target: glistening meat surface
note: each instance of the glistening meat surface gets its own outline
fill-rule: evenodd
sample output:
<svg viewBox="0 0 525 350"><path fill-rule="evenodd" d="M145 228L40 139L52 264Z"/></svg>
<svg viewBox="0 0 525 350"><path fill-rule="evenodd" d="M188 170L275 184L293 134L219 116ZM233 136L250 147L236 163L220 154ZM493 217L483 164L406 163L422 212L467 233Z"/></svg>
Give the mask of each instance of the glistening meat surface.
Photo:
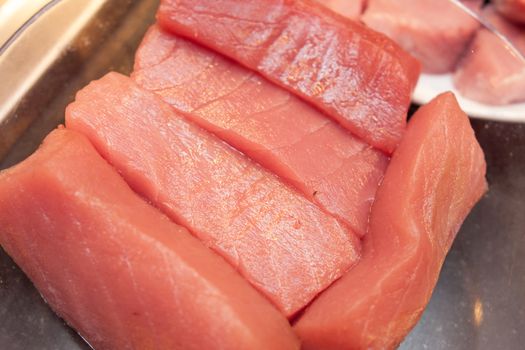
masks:
<svg viewBox="0 0 525 350"><path fill-rule="evenodd" d="M51 307L83 336L94 348L102 350L161 349L287 349L299 349L299 344L284 317L221 258L205 247L186 230L175 224L133 192L116 171L97 152L85 137L73 131L62 129L51 132L38 151L20 164L0 173L0 244L31 279Z"/></svg>
<svg viewBox="0 0 525 350"><path fill-rule="evenodd" d="M146 35L136 55L134 71L132 77L140 86L157 94L179 111L184 111L186 117L219 137L297 188L303 195L349 225L358 235L363 236L366 230L370 209L378 184L389 161L385 155L358 139L336 123L300 99L249 70L214 52L163 31L154 25Z"/></svg>
<svg viewBox="0 0 525 350"><path fill-rule="evenodd" d="M406 127L406 115L410 102L410 96L419 76L420 67L418 62L391 40L359 23L345 18L312 1L290 0L250 0L246 1L224 0L162 0L157 16L158 22L164 29L189 38L213 49L241 63L313 104L371 145L389 153L395 149Z"/></svg>
<svg viewBox="0 0 525 350"><path fill-rule="evenodd" d="M452 93L444 93L419 109L411 120L404 138L393 156L372 208L370 227L363 244L363 257L356 266L315 300L299 319L294 328L303 342L303 349L388 349L396 347L416 323L429 300L438 278L443 261L461 224L473 206L487 189L485 178L486 166L482 150L477 142L467 116L461 110Z"/></svg>
<svg viewBox="0 0 525 350"><path fill-rule="evenodd" d="M153 93L142 89L130 79L116 73L110 73L101 79L93 82L77 94L75 102L68 106L66 113L66 126L86 134L102 155L119 170L131 187L149 200L174 220L184 226L227 260L253 285L263 293L287 316L291 316L351 267L358 260L360 243L356 235L277 178L212 135L187 120Z"/></svg>

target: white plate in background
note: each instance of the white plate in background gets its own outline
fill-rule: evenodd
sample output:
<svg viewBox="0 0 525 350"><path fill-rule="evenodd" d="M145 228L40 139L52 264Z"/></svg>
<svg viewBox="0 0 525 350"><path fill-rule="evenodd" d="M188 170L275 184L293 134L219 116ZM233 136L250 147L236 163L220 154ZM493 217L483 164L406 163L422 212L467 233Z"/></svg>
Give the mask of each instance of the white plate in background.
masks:
<svg viewBox="0 0 525 350"><path fill-rule="evenodd" d="M469 115L473 117L498 121L517 122L525 122L525 103L517 103L505 105L490 105L484 104L462 97L460 93L454 88L452 80L452 74L441 74L437 75L427 74L421 74L412 99L414 103L423 104L428 102L437 95L445 91L452 91L455 93L459 103L463 110Z"/></svg>

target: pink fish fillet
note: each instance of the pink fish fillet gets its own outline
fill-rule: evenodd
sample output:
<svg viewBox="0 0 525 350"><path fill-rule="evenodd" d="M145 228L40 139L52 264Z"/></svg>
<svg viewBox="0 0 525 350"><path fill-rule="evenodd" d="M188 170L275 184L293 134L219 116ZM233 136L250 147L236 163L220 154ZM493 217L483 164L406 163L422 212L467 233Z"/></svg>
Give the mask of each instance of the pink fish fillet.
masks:
<svg viewBox="0 0 525 350"><path fill-rule="evenodd" d="M213 49L260 73L270 80L313 104L371 145L389 153L395 149L406 127L406 113L410 103L410 96L419 75L419 63L390 39L355 22L338 15L313 1L305 0L162 0L157 16L158 22L164 29L189 38Z"/></svg>
<svg viewBox="0 0 525 350"><path fill-rule="evenodd" d="M175 224L133 192L115 170L101 158L85 137L73 131L59 129L51 133L38 151L20 164L0 173L0 243L31 279L52 308L82 335L94 348L102 350L149 349L298 349L299 345L286 319L223 260L204 246L183 228Z"/></svg>
<svg viewBox="0 0 525 350"><path fill-rule="evenodd" d="M497 10L503 15L510 20L521 24L525 24L525 0L493 0L492 2Z"/></svg>
<svg viewBox="0 0 525 350"><path fill-rule="evenodd" d="M359 18L365 8L366 0L316 0L321 4L342 15L348 18L356 20Z"/></svg>
<svg viewBox="0 0 525 350"><path fill-rule="evenodd" d="M393 39L422 62L424 71L431 73L444 73L453 71L461 55L479 26L478 22L448 0L370 0L366 11L362 17L363 22L372 28L386 34ZM479 8L482 1L471 0L463 2L473 8Z"/></svg>
<svg viewBox="0 0 525 350"><path fill-rule="evenodd" d="M295 187L305 196L318 204L325 210L346 222L360 237L365 233L370 209L378 184L384 173L388 160L382 153L356 138L344 129L298 98L254 73L215 53L183 39L161 31L157 26L153 26L146 35L136 55L133 79L144 88L155 92L177 109L186 112L185 116L230 144L270 170Z"/></svg>
<svg viewBox="0 0 525 350"><path fill-rule="evenodd" d="M270 299L286 316L291 316L353 265L358 260L360 243L355 235L330 216L265 170L212 135L188 121L153 93L142 89L130 79L117 73L110 73L98 81L93 82L77 94L76 101L66 109L66 126L84 133L106 159L118 169L133 189L157 206L175 221L184 226L227 260L250 282Z"/></svg>
<svg viewBox="0 0 525 350"><path fill-rule="evenodd" d="M525 59L507 48L502 40L486 29L480 29L467 53L461 62L454 76L454 84L458 91L464 96L473 100L485 103L499 105L525 101ZM507 37L521 54L525 56L525 27L512 24L496 12L492 6L487 6L483 12L483 16L498 30Z"/></svg>
<svg viewBox="0 0 525 350"><path fill-rule="evenodd" d="M410 122L406 133L400 145L394 154L372 208L370 228L363 245L363 256L358 265L317 298L293 327L302 340L302 349L391 349L397 345L416 323L430 298L445 257L462 222L474 205L486 190L484 155L475 137L467 116L461 111L452 93L444 93L419 109Z"/></svg>

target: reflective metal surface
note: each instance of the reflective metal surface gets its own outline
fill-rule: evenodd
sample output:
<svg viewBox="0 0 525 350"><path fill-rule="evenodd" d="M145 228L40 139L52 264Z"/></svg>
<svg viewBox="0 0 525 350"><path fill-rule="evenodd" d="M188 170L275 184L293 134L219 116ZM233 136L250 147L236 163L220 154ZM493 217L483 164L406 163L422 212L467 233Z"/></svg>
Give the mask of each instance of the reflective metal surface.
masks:
<svg viewBox="0 0 525 350"><path fill-rule="evenodd" d="M430 304L421 321L401 346L401 349L522 349L525 345L525 125L472 120L473 125L487 157L490 190L469 216L462 228L444 265L440 279ZM60 55L60 59L49 66L16 107L9 118L23 122L16 127L16 136L7 141L14 133L5 122L0 124L0 145L13 144L3 157L0 148L0 169L16 163L32 152L47 133L62 121L64 108L79 88L110 70L115 70L126 73L131 69L134 51L149 23L153 21L156 1L111 0L104 3L85 24ZM80 338L53 314L27 279L11 260L0 249L0 350L66 350L89 349Z"/></svg>
<svg viewBox="0 0 525 350"><path fill-rule="evenodd" d="M473 120L472 124L487 158L489 191L471 213L463 225L445 262L437 287L421 321L403 344L402 349L466 349L504 349L515 350L525 348L525 124L511 124Z"/></svg>
<svg viewBox="0 0 525 350"><path fill-rule="evenodd" d="M69 86L77 80L79 88L94 77L100 76L113 66L123 61L132 62L133 50L123 51L127 48L138 43L148 23L152 21L157 1L107 0L64 0L50 2L52 6L44 7L28 26L22 28L16 34L15 40L10 40L0 48L0 140L0 159L4 156L8 150L33 121L41 118L41 112L57 99L56 94L68 91L71 95L76 90ZM124 23L129 23L127 29L123 29ZM61 116L62 112L57 109L57 115ZM83 83L78 80L84 78Z"/></svg>
<svg viewBox="0 0 525 350"><path fill-rule="evenodd" d="M44 7L52 2L52 0L35 0L31 1L9 0L0 0L0 48L7 41L26 23L37 13Z"/></svg>
<svg viewBox="0 0 525 350"><path fill-rule="evenodd" d="M100 1L92 1L102 5L90 12L91 16L84 17L83 25L78 25L76 35L70 36L71 40L49 61L50 63L8 114L4 118L0 118L0 169L13 165L28 156L38 145L45 135L63 121L63 115L66 105L73 100L75 92L92 80L100 77L112 69L126 74L131 71L134 53L146 29L154 20L154 14L159 0L114 0ZM6 254L0 249L0 350L66 350L89 349L79 336L65 325L47 306L31 283ZM46 12L35 23L43 23L41 29L56 24L56 15L61 16L64 5L71 9L77 6L84 7L92 0L62 0L60 5ZM45 44L34 40L32 35L27 35L28 46ZM5 86L6 76L0 72L0 87ZM14 76L17 71L15 62L14 68L8 72ZM68 15L75 16L75 10ZM26 55L31 55L31 51L26 51Z"/></svg>

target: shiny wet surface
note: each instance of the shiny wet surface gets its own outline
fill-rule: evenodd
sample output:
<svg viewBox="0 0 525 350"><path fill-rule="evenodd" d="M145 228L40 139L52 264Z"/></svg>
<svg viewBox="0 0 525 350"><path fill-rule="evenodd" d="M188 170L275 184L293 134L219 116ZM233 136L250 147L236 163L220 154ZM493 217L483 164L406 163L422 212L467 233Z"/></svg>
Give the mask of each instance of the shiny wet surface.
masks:
<svg viewBox="0 0 525 350"><path fill-rule="evenodd" d="M401 349L520 349L525 341L525 125L497 123L473 120L473 125L487 156L489 191L467 218L447 258L431 301L420 322L402 345ZM87 349L80 339L51 312L29 281L3 251L0 255L0 343L5 350L58 349Z"/></svg>
<svg viewBox="0 0 525 350"><path fill-rule="evenodd" d="M525 125L472 120L473 126L487 157L490 190L471 213L462 227L447 258L432 299L420 322L402 345L400 349L522 349L525 344ZM0 250L0 348L4 350L66 350L89 349L78 335L64 324L47 306L31 283L4 252ZM0 169L14 164L27 156L38 144L43 137L62 120L64 106L73 98L74 92L91 80L100 76L109 70L117 70L125 73L130 71L133 54L147 22L152 20L151 14L135 15L135 21L131 21L120 31L114 31L115 38L102 44L98 50L99 55L89 60L94 63L81 68L55 96L54 100L41 107L41 116L26 132L6 157L0 161ZM142 27L136 27L139 20Z"/></svg>
<svg viewBox="0 0 525 350"><path fill-rule="evenodd" d="M461 229L443 267L439 282L435 290L431 301L420 322L402 345L400 349L522 349L525 343L525 125L488 122L473 120L473 126L487 158L489 191L469 215Z"/></svg>

